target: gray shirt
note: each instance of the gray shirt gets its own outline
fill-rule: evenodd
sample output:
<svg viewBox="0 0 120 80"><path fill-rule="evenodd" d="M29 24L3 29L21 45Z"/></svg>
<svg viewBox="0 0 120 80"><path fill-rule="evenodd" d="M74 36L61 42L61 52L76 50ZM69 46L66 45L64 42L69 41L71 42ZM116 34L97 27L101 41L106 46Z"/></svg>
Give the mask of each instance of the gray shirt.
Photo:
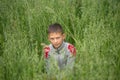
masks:
<svg viewBox="0 0 120 80"><path fill-rule="evenodd" d="M48 47L44 48L45 58L45 62L46 66L45 66L47 73L51 73L52 72L53 73L55 71L68 70L72 70L74 65L75 59L76 51L75 47L71 44L66 42L63 42L61 46L57 49L55 49L51 43Z"/></svg>

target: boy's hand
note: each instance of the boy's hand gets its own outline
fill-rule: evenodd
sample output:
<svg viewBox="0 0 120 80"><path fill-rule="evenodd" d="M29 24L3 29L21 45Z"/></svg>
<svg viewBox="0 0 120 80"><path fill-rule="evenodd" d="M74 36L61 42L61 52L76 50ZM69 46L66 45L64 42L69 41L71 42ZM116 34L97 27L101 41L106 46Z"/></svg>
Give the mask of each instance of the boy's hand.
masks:
<svg viewBox="0 0 120 80"><path fill-rule="evenodd" d="M48 58L48 54L50 50L49 46L44 43L41 43L42 47L43 45L44 57L47 58Z"/></svg>
<svg viewBox="0 0 120 80"><path fill-rule="evenodd" d="M42 45L43 47L44 48L49 46L44 43L41 43L41 47Z"/></svg>

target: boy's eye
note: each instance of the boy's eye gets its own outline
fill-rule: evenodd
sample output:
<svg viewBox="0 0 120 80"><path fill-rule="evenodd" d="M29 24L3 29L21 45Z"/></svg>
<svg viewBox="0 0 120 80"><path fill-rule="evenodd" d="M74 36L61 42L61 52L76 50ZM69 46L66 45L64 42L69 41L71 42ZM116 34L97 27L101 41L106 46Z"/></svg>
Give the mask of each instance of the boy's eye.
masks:
<svg viewBox="0 0 120 80"><path fill-rule="evenodd" d="M56 39L57 40L61 38L59 37L55 37L57 38L50 38L50 40L55 40Z"/></svg>
<svg viewBox="0 0 120 80"><path fill-rule="evenodd" d="M51 40L54 40L54 38L51 38Z"/></svg>
<svg viewBox="0 0 120 80"><path fill-rule="evenodd" d="M55 38L58 39L60 39L60 37Z"/></svg>

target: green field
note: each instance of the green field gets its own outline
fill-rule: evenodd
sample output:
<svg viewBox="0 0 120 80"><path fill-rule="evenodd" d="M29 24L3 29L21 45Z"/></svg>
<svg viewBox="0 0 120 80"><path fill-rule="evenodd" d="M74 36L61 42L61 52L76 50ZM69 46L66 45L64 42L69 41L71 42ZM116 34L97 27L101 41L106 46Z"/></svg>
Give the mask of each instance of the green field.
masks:
<svg viewBox="0 0 120 80"><path fill-rule="evenodd" d="M0 0L0 80L49 80L45 72L44 71L44 60L41 43L44 43L49 44L49 41L47 39L47 29L49 24L57 22L60 23L63 27L67 36L66 37L66 41L71 43L74 44L77 50L77 51L74 74L72 76L66 77L65 78L64 73L61 78L57 77L57 79L57 80L120 80L120 0ZM56 79L52 79L52 80L56 80Z"/></svg>

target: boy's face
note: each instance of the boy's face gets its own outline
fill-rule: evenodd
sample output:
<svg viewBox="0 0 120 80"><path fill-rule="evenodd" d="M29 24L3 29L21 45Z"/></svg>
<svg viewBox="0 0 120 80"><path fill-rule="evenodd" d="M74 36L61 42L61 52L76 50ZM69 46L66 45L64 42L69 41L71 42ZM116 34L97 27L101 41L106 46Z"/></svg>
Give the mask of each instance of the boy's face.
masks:
<svg viewBox="0 0 120 80"><path fill-rule="evenodd" d="M55 48L56 48L60 47L65 38L65 34L63 34L60 32L52 32L54 33L49 33L48 38L51 43L54 47Z"/></svg>

